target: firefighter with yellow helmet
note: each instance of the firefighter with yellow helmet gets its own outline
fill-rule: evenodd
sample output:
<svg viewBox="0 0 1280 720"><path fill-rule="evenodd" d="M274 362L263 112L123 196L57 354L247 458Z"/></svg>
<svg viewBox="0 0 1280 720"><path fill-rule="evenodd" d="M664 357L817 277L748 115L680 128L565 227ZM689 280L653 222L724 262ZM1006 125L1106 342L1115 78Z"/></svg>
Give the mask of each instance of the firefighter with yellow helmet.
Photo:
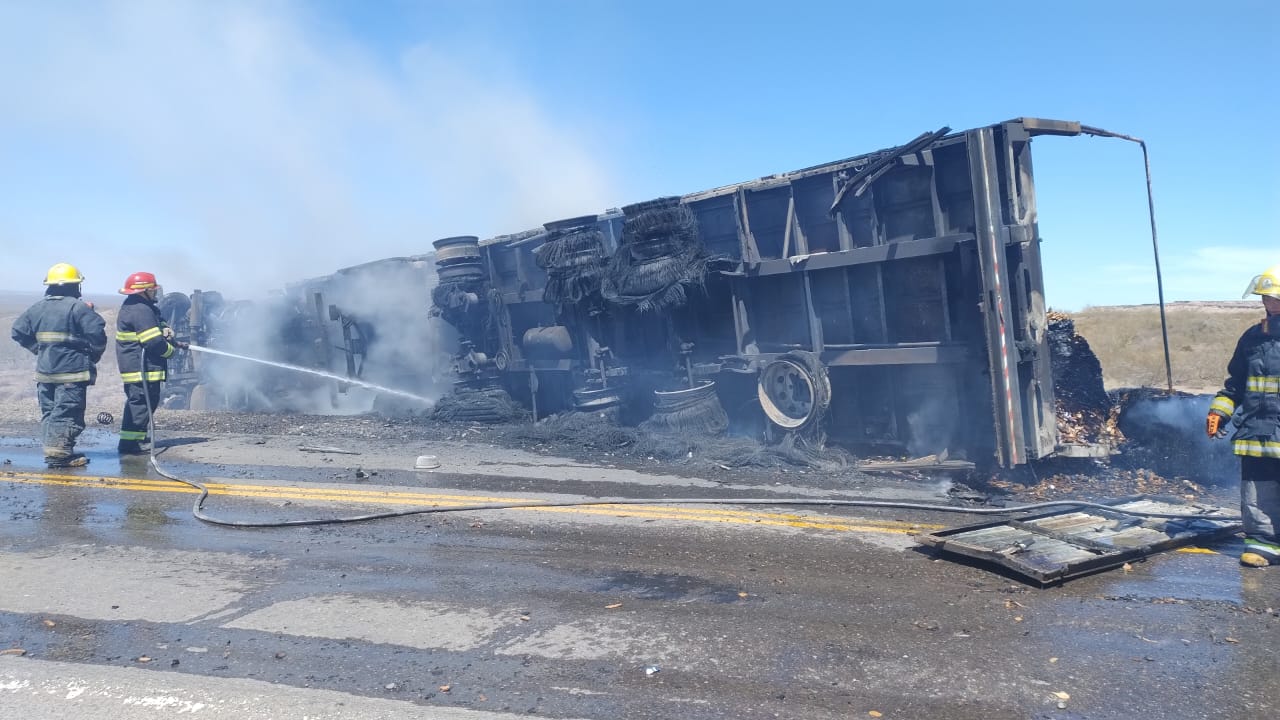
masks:
<svg viewBox="0 0 1280 720"><path fill-rule="evenodd" d="M89 304L81 300L81 287L84 277L75 266L59 262L49 269L44 279L45 297L26 310L13 324L11 335L16 342L37 356L36 367L37 396L41 412L44 458L50 468L78 467L88 464L88 458L74 450L76 441L84 429L88 387L96 381L96 366L107 346L104 320Z"/></svg>
<svg viewBox="0 0 1280 720"><path fill-rule="evenodd" d="M1280 565L1280 457L1280 264L1253 278L1244 295L1260 295L1264 304L1266 317L1243 334L1228 365L1228 376L1223 389L1214 397L1209 410L1206 429L1210 437L1225 437L1233 425L1233 450L1241 459L1241 499L1246 548L1239 560L1242 564L1254 567Z"/></svg>

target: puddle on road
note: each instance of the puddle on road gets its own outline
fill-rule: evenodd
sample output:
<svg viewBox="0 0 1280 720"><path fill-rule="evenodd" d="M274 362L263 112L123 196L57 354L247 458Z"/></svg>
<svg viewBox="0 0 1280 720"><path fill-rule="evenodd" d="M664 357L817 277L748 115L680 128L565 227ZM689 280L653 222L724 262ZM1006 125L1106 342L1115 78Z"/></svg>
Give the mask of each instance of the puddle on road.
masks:
<svg viewBox="0 0 1280 720"><path fill-rule="evenodd" d="M117 527L128 532L151 530L178 521L166 507L173 501L164 494L144 493L125 499L113 493L104 498L100 493L86 493L84 488L51 484L41 486L36 494L25 499L20 508L14 506L14 518L40 519L82 525ZM163 480L150 466L146 456L119 456L116 451L118 436L114 430L88 427L78 440L76 449L91 460L87 467L50 469L45 466L42 445L37 438L0 437L0 473L43 473L90 478L113 476ZM166 469L171 465L185 467L183 463L165 463Z"/></svg>
<svg viewBox="0 0 1280 720"><path fill-rule="evenodd" d="M102 475L160 479L159 475L150 469L147 456L120 456L117 452L118 434L113 430L98 428L87 428L77 441L76 450L90 459L88 467L70 468L60 468L53 471L60 475L75 475L94 477ZM17 472L50 472L44 462L42 443L37 438L0 437L0 471ZM165 460L163 452L168 447L204 442L206 438L174 438L161 440L159 457L166 470L189 467L189 464Z"/></svg>
<svg viewBox="0 0 1280 720"><path fill-rule="evenodd" d="M114 431L97 428L87 428L77 441L76 450L90 459L90 466L79 468L59 468L58 473L90 476L101 474L117 475L122 473L122 463L116 452L118 437ZM9 471L47 471L44 460L42 443L37 438L0 437L0 462L4 463L0 470ZM138 471L145 471L145 458L139 465Z"/></svg>

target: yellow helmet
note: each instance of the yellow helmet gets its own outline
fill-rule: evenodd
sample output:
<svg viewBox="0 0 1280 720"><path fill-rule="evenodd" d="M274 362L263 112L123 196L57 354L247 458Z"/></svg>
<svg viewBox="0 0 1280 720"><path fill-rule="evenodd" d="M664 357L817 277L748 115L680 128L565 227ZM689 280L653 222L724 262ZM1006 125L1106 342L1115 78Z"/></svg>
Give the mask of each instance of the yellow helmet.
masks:
<svg viewBox="0 0 1280 720"><path fill-rule="evenodd" d="M59 263L52 266L48 271L43 284L47 286L53 285L74 284L78 284L83 282L84 278L76 267L67 263Z"/></svg>
<svg viewBox="0 0 1280 720"><path fill-rule="evenodd" d="M1275 265L1260 275L1254 277L1251 281L1243 296L1247 298L1251 294L1255 295L1268 296L1280 299L1280 265Z"/></svg>

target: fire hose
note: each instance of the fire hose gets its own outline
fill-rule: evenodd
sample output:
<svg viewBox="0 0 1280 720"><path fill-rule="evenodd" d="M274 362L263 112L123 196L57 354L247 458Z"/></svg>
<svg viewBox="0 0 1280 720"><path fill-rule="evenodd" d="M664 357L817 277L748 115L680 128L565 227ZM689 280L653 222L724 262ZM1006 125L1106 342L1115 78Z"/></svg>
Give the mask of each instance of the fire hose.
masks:
<svg viewBox="0 0 1280 720"><path fill-rule="evenodd" d="M148 426L150 436L149 463L161 477L195 488L200 494L193 504L192 515L197 519L212 525L240 528L272 528L354 523L427 514L538 508L619 505L689 504L712 505L826 506L901 509L981 515L1005 515L1059 507L1089 508L1145 518L1221 521L1237 522L1240 516L1216 515L1201 513L1161 513L1121 508L1099 503L1077 500L1060 500L993 508L976 508L928 503L886 500L766 498L665 498L649 499L633 498L495 503L480 503L469 505L436 506L339 517L259 521L229 520L210 515L202 508L209 495L209 489L201 482L180 477L165 470L160 464L156 452L155 409L152 405L145 371L142 376L149 411Z"/></svg>

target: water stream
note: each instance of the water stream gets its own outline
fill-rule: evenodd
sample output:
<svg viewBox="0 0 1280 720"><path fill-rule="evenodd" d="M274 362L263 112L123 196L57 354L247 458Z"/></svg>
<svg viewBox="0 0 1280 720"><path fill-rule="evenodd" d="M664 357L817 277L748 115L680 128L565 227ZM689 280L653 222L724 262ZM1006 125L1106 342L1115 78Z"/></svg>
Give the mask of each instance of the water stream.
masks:
<svg viewBox="0 0 1280 720"><path fill-rule="evenodd" d="M433 403L430 399L411 393L336 374L280 362L247 356L192 344L189 349L196 352L200 352L268 365L287 370L304 373L370 389L375 391L409 398L427 404Z"/></svg>

